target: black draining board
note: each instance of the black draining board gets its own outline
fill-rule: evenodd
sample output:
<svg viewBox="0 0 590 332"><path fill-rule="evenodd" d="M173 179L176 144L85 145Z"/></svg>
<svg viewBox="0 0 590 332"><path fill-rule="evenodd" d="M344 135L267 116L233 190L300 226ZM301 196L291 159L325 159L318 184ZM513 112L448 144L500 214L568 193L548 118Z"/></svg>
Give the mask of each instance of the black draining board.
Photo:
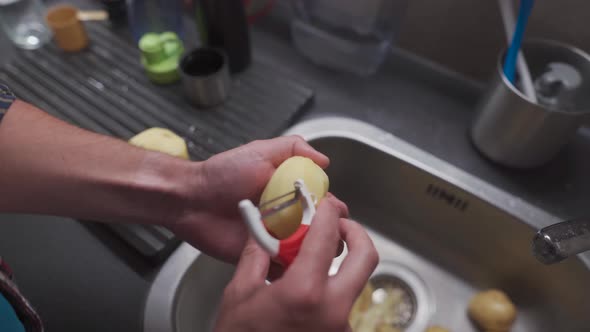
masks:
<svg viewBox="0 0 590 332"><path fill-rule="evenodd" d="M91 42L89 48L82 52L68 54L61 51L52 43L36 51L19 51L15 60L0 69L0 80L6 82L14 91L17 96L68 122L89 130L127 140L138 132L150 127L167 127L186 139L192 160L204 160L212 155L238 146L252 140L270 138L275 136L288 127L312 99L313 92L281 72L280 68L273 67L254 57L252 65L244 72L234 77L230 98L223 105L211 110L204 111L192 106L184 96L180 83L164 86L155 85L147 79L139 62L139 52L134 45L114 32L106 24L95 23L86 25ZM135 225L116 227L115 231L146 256L153 256L164 250L169 243L175 242L173 235L162 229L142 228Z"/></svg>

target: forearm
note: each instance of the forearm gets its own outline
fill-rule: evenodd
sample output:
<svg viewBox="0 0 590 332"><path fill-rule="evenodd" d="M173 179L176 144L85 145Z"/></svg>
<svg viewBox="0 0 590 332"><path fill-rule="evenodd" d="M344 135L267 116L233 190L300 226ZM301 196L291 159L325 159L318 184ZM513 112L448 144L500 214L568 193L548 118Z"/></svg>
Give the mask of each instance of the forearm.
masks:
<svg viewBox="0 0 590 332"><path fill-rule="evenodd" d="M120 140L92 133L70 125L54 118L30 105L17 100L0 125L0 212L34 213L56 215L109 222L162 223L182 212L187 182L195 173L196 164L134 147Z"/></svg>

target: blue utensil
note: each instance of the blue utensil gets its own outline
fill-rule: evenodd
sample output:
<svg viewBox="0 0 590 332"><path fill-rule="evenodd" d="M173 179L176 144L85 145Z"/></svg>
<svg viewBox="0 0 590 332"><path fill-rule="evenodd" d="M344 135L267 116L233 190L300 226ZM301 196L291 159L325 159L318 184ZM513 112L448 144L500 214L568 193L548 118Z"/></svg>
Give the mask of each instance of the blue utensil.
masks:
<svg viewBox="0 0 590 332"><path fill-rule="evenodd" d="M513 37L505 58L504 65L504 74L510 82L514 84L516 69L517 56L522 42L523 37L530 14L534 5L534 0L521 0L517 21Z"/></svg>

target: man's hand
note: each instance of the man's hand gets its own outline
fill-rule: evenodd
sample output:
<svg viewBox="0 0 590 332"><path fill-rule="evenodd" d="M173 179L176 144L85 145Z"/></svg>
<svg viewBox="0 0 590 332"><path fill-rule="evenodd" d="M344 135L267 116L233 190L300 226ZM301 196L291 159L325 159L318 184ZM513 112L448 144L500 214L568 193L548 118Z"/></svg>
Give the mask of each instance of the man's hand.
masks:
<svg viewBox="0 0 590 332"><path fill-rule="evenodd" d="M248 231L239 213L238 204L241 199L249 199L256 203L276 168L285 160L293 156L303 156L311 159L322 168L328 167L329 159L315 150L299 136L290 136L261 141L256 141L240 147L214 156L208 160L197 165L195 175L188 179L186 207L179 217L168 225L178 236L208 254L230 262L237 262L248 236Z"/></svg>
<svg viewBox="0 0 590 332"><path fill-rule="evenodd" d="M349 331L348 316L354 302L362 290L378 262L378 255L372 241L362 227L355 222L344 218L347 212L341 207L344 205L331 196L322 200L310 229L303 243L299 255L281 278L269 285L264 282L269 268L269 255L250 239L242 254L233 279L226 288L215 329L216 332L244 331L273 332L303 331L334 332ZM335 276L327 276L341 236L348 245L348 254Z"/></svg>
<svg viewBox="0 0 590 332"><path fill-rule="evenodd" d="M294 136L254 142L217 155L203 162L191 162L160 153L139 148L118 139L93 133L68 124L18 99L3 118L0 133L0 212L44 214L115 223L157 224L170 228L180 237L206 253L229 262L237 262L247 238L247 230L238 213L239 200L249 199L256 203L275 169L285 160L294 155L308 157L321 167L327 167L329 160L299 137Z"/></svg>

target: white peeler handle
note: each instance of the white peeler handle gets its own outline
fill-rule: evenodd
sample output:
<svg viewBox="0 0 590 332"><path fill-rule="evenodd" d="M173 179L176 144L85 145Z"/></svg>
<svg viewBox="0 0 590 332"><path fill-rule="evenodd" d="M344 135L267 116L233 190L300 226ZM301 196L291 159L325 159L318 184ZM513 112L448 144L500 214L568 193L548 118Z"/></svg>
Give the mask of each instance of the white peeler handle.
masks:
<svg viewBox="0 0 590 332"><path fill-rule="evenodd" d="M267 231L261 218L260 210L249 200L242 200L239 204L239 210L249 229L258 243L273 257L279 254L280 243L279 240L270 235Z"/></svg>
<svg viewBox="0 0 590 332"><path fill-rule="evenodd" d="M301 224L306 225L310 225L316 212L315 203L312 195L308 190L304 183L302 179L298 179L295 183L295 187L299 192L301 196L302 211L303 211Z"/></svg>

